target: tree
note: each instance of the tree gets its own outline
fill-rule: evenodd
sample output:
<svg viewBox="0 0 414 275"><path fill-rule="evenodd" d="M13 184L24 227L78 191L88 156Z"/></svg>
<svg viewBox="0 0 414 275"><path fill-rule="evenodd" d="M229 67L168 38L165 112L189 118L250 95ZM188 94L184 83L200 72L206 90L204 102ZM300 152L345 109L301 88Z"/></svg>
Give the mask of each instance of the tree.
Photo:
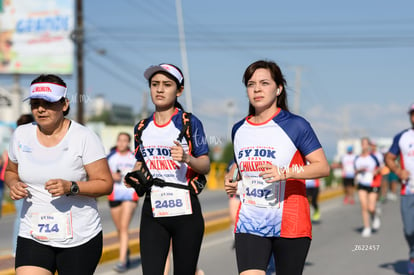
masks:
<svg viewBox="0 0 414 275"><path fill-rule="evenodd" d="M223 150L223 153L219 161L224 163L228 163L234 159L234 157L233 144L230 142L228 142L225 146Z"/></svg>
<svg viewBox="0 0 414 275"><path fill-rule="evenodd" d="M90 117L88 120L90 122L103 122L107 125L109 125L113 124L111 120L111 115L109 111L106 110L102 112L102 114L95 116Z"/></svg>

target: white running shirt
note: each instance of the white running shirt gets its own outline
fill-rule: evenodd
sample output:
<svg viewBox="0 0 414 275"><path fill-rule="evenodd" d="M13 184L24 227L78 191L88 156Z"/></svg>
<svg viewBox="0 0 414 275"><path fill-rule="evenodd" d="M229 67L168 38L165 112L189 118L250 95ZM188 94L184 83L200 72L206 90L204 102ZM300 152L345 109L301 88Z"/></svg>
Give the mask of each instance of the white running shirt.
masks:
<svg viewBox="0 0 414 275"><path fill-rule="evenodd" d="M95 198L80 195L53 197L44 187L46 182L51 179L62 179L72 181L87 181L87 174L84 166L98 160L106 157L103 146L97 135L87 128L77 123L72 121L67 133L58 145L51 147L46 147L40 144L36 136L37 124L32 123L19 126L14 132L9 149L9 157L11 161L18 164L18 173L21 181L27 184L30 196L24 199L21 217L19 236L37 241L44 244L56 247L74 247L85 243L97 235L103 229L97 207L97 203ZM33 237L32 232L56 231L58 227L62 230L61 226L56 227L51 223L49 228L44 228L42 222L31 222L36 215L47 217L55 215L55 213L71 215L71 229L68 225L66 229L74 236L57 239L41 240Z"/></svg>

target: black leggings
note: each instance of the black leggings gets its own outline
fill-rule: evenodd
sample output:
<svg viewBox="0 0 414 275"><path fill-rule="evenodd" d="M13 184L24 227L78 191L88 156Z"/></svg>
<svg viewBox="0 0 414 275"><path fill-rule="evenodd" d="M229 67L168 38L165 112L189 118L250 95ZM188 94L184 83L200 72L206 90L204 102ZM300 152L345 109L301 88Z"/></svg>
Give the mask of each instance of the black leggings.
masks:
<svg viewBox="0 0 414 275"><path fill-rule="evenodd" d="M319 187L311 187L306 189L308 199L310 196L311 200L311 203L315 211L318 211L319 207L318 206L318 201Z"/></svg>
<svg viewBox="0 0 414 275"><path fill-rule="evenodd" d="M245 233L235 233L235 244L238 269L239 273L247 270L256 269L266 271L272 252L274 256L277 275L301 275L303 271L306 258L310 245L311 239L307 237L297 238L263 237Z"/></svg>
<svg viewBox="0 0 414 275"><path fill-rule="evenodd" d="M150 199L148 195L144 201L143 205L140 229L140 244L143 275L163 275L164 269L170 246L170 241L172 241L173 264L175 275L194 275L196 270L200 250L204 232L204 221L201 210L201 207L197 197L191 195L192 214L172 217L153 218Z"/></svg>
<svg viewBox="0 0 414 275"><path fill-rule="evenodd" d="M103 241L102 231L98 235L86 243L79 246L67 248L62 248L54 247L39 243L30 239L18 237L17 242L17 246L15 262L15 267L17 268L21 266L35 266L44 268L48 270L53 274L58 271L59 275L93 275L101 257Z"/></svg>

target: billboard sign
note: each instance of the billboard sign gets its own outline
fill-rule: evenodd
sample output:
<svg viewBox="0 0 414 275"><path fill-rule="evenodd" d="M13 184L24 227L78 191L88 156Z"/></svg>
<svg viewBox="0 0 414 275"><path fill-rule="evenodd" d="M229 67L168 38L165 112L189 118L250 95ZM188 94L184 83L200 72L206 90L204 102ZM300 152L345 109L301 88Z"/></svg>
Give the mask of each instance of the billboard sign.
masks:
<svg viewBox="0 0 414 275"><path fill-rule="evenodd" d="M72 74L74 59L73 61L74 44L71 38L71 34L74 28L74 0L0 0L2 3L0 6L0 73L5 74L10 74L14 73L27 74L53 73L60 74Z"/></svg>

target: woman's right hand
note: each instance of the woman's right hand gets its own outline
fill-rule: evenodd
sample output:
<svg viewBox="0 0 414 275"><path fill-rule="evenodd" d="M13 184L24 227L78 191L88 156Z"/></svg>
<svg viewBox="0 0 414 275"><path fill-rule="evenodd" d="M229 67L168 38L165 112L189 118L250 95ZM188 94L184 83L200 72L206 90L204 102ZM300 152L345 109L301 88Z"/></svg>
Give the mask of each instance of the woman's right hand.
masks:
<svg viewBox="0 0 414 275"><path fill-rule="evenodd" d="M25 198L29 196L29 192L27 189L28 185L22 182L18 181L17 180L14 184L10 185L10 198L13 200L19 200L23 198Z"/></svg>
<svg viewBox="0 0 414 275"><path fill-rule="evenodd" d="M226 175L224 183L225 189L227 193L229 196L234 195L237 193L238 185L238 181L234 181L233 183L233 179L228 175Z"/></svg>
<svg viewBox="0 0 414 275"><path fill-rule="evenodd" d="M133 188L133 186L127 182L127 175L125 176L123 181L125 186L129 188ZM135 178L131 176L128 176L128 179L137 184L140 184L138 180L138 179Z"/></svg>
<svg viewBox="0 0 414 275"><path fill-rule="evenodd" d="M396 175L403 181L405 181L409 179L410 178L410 174L408 170L403 169L399 169L401 170L397 171Z"/></svg>
<svg viewBox="0 0 414 275"><path fill-rule="evenodd" d="M226 174L224 178L224 183L225 189L226 191L229 196L234 195L237 193L238 189L238 180L242 179L240 177L239 171L236 164L234 162Z"/></svg>

